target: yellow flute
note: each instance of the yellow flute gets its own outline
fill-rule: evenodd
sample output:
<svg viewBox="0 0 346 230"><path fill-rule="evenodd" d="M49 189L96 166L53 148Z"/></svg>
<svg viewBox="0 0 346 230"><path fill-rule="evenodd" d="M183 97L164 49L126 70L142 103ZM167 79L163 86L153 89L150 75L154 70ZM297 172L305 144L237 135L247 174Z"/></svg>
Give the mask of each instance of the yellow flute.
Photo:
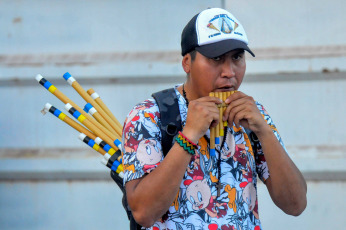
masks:
<svg viewBox="0 0 346 230"><path fill-rule="evenodd" d="M218 105L219 111L219 122L217 126L210 129L210 154L211 156L215 156L215 144L220 144L220 137L224 137L224 127L228 126L227 121L222 121L223 114L228 105L224 101L231 95L237 91L228 91L226 92L211 92L210 91L209 96L216 97L222 100L224 102Z"/></svg>

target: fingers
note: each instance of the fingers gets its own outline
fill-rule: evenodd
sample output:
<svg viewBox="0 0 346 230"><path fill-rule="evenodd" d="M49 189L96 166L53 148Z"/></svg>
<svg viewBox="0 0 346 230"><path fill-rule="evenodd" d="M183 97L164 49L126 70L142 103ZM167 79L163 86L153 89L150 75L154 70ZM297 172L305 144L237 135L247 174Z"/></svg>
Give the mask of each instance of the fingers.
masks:
<svg viewBox="0 0 346 230"><path fill-rule="evenodd" d="M251 112L247 107L246 105L242 104L239 105L235 107L227 107L230 108L230 112L228 114L228 118L227 120L230 125L233 125L233 123L237 126L235 127L239 127L239 121L246 118L245 116L246 114ZM225 114L227 112L226 110Z"/></svg>
<svg viewBox="0 0 346 230"><path fill-rule="evenodd" d="M196 100L195 101L207 102L211 102L215 104L221 104L223 101L219 98L218 97L206 96L207 97L203 97Z"/></svg>
<svg viewBox="0 0 346 230"><path fill-rule="evenodd" d="M187 129L191 134L193 138L197 138L197 140L204 135L206 131L211 127L209 126L215 126L219 120L219 111L216 104L221 102L218 98L210 97L206 97L204 98L200 98L196 100L190 101L188 111L186 122L184 129Z"/></svg>
<svg viewBox="0 0 346 230"><path fill-rule="evenodd" d="M233 121L236 127L239 128L241 126L248 128L247 125L248 127L248 122L246 121L248 121L250 117L248 116L250 115L249 112L242 110L240 111L234 116Z"/></svg>
<svg viewBox="0 0 346 230"><path fill-rule="evenodd" d="M192 101L189 106L189 113L194 116L195 119L197 120L206 119L207 122L209 122L209 126L212 121L218 121L219 119L219 111L215 103L213 102L204 102Z"/></svg>
<svg viewBox="0 0 346 230"><path fill-rule="evenodd" d="M229 104L228 105L223 115L223 121L227 120L229 124L229 125L233 125L233 123L238 127L243 124L247 126L249 118L251 120L253 116L259 112L253 98L241 92L236 92L238 93L233 94L224 101Z"/></svg>
<svg viewBox="0 0 346 230"><path fill-rule="evenodd" d="M232 102L241 98L248 97L252 99L253 101L253 98L247 95L240 91L236 91L236 92L230 95L225 101L226 104L230 104Z"/></svg>

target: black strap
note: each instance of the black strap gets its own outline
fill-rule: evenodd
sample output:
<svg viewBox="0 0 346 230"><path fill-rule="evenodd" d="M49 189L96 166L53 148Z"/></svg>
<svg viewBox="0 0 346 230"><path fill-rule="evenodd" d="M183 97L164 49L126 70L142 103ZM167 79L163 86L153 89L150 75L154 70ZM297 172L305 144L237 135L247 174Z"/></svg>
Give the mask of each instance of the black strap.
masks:
<svg viewBox="0 0 346 230"><path fill-rule="evenodd" d="M130 222L129 224L130 228L130 230L140 230L141 228L141 227L135 220L132 214L126 198L126 191L124 187L123 186L123 180L117 173L112 170L111 170L110 174L112 179L114 180L123 193L122 202L122 204L125 210L127 215Z"/></svg>
<svg viewBox="0 0 346 230"><path fill-rule="evenodd" d="M160 111L160 118L161 122L160 126L162 137L161 141L162 149L164 156L168 153L174 142L174 138L178 132L182 130L182 126L180 113L178 101L174 88L169 88L171 89L166 89L152 94L152 97L155 99Z"/></svg>

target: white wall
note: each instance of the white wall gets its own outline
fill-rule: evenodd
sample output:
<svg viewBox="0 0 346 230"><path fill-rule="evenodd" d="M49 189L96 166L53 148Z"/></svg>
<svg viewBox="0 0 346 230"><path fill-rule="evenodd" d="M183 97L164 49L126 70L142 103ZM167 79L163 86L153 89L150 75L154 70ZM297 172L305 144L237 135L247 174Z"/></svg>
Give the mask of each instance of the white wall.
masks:
<svg viewBox="0 0 346 230"><path fill-rule="evenodd" d="M64 105L34 80L35 74L40 73L78 104L84 107L84 102L61 77L67 70L80 82L85 89L94 88L121 122L134 104L148 97L151 93L183 81L185 77L180 64L180 36L182 28L193 15L209 6L223 6L231 11L242 23L250 40L250 46L256 54L256 58L247 56L247 75L241 89L263 103L272 116L281 134L291 156L308 181L308 208L300 217L290 217L284 214L273 205L263 185L259 186L260 215L265 229L341 229L346 223L342 210L346 203L342 197L346 179L345 122L346 50L344 23L346 7L346 2L342 0L323 1L304 0L282 1L202 1L198 0L173 2L153 0L145 1L37 1L3 0L0 4L0 90L2 105L0 112L0 224L0 229L127 229L127 221L120 202L120 193L115 184L109 180L108 171L100 162L101 157L78 140L78 133L50 114L43 115L39 112L47 101L62 110Z"/></svg>

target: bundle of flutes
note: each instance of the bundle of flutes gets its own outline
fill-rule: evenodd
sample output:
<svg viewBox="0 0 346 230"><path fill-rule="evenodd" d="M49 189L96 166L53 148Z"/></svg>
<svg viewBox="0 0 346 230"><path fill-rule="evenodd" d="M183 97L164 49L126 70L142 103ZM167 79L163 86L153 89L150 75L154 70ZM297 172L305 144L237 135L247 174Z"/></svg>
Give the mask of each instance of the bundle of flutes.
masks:
<svg viewBox="0 0 346 230"><path fill-rule="evenodd" d="M229 91L227 92L210 92L209 95L215 97L219 98L223 101L222 103L218 105L219 111L219 122L216 127L210 129L210 154L211 156L215 156L215 144L220 144L220 137L224 137L224 127L227 127L227 121L222 122L222 117L227 105L225 101L229 96L236 92L237 91Z"/></svg>
<svg viewBox="0 0 346 230"><path fill-rule="evenodd" d="M65 104L65 108L76 120L73 119L59 110L55 107L48 103L44 107L42 114L51 113L79 132L79 139L104 156L103 160L101 162L115 172L121 177L123 177L123 171L121 149L121 138L122 126L104 103L96 92L92 89L85 91L81 85L67 72L62 76L78 93L87 103L83 110L48 81L43 76L39 74L35 77L37 81L50 92Z"/></svg>

